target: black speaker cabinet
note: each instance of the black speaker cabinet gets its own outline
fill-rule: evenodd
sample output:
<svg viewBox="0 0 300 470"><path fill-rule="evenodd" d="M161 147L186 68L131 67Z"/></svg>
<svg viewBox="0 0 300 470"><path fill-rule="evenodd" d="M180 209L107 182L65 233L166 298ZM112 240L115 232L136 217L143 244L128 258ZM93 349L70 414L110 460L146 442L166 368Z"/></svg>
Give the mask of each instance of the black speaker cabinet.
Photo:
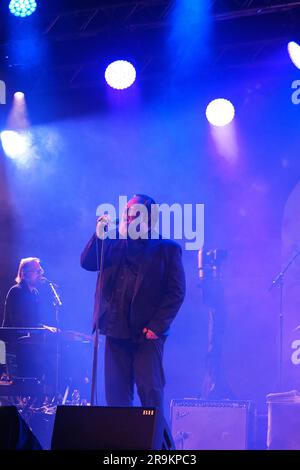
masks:
<svg viewBox="0 0 300 470"><path fill-rule="evenodd" d="M164 417L154 408L130 407L120 407L58 406L55 419L51 449L56 450L150 450L169 450L174 449L174 444L166 423Z"/></svg>
<svg viewBox="0 0 300 470"><path fill-rule="evenodd" d="M250 448L250 434L253 424L253 408L250 402L246 401L210 401L195 399L171 400L171 425L173 438L175 443L176 449L181 450L240 450Z"/></svg>
<svg viewBox="0 0 300 470"><path fill-rule="evenodd" d="M39 442L27 425L17 410L15 406L0 406L0 450L41 450L42 448Z"/></svg>

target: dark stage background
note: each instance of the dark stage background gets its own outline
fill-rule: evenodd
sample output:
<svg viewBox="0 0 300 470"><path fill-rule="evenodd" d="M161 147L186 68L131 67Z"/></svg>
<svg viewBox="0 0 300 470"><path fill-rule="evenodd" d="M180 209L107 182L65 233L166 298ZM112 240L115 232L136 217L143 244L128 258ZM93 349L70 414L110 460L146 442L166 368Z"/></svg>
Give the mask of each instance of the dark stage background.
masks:
<svg viewBox="0 0 300 470"><path fill-rule="evenodd" d="M138 192L149 194L159 203L205 203L205 246L229 250L222 269L227 312L222 365L226 379L236 398L253 400L264 410L265 394L278 390L278 374L279 290L267 291L273 278L300 246L300 229L299 218L300 196L299 122L300 106L292 103L292 82L300 77L286 55L286 42L274 45L265 63L242 64L202 69L199 65L177 76L165 62L153 77L149 75L122 94L108 89L99 69L99 83L61 89L52 83L41 88L26 83L27 110L33 137L30 160L24 166L0 154L0 303L2 308L7 290L12 285L20 257L39 256L47 276L58 284L64 305L59 314L64 328L90 333L94 289L96 277L80 268L79 259L81 251L94 230L96 206L104 202L117 203L119 195L131 195ZM171 334L166 344L165 365L167 382L166 393L166 408L172 398L199 397L204 373L204 360L207 348L208 312L202 301L198 278L196 251L184 251L183 258L187 280L186 300L174 323ZM294 331L300 321L300 257L286 276L284 292L284 390L300 388L300 367L296 351L300 344L300 330ZM228 97L235 105L236 150L230 158L216 147L204 112L208 101L220 95ZM3 65L3 74L8 73L8 104L1 107L3 127L11 105L11 94L23 71L14 75ZM92 357L86 367L86 356L78 351L75 367L91 368ZM103 391L100 385L100 403L104 402ZM79 62L84 52L83 45L79 52ZM100 360L100 382L102 378L102 364ZM106 61L101 47L101 61ZM104 352L100 344L100 358ZM111 46L107 50L108 61Z"/></svg>

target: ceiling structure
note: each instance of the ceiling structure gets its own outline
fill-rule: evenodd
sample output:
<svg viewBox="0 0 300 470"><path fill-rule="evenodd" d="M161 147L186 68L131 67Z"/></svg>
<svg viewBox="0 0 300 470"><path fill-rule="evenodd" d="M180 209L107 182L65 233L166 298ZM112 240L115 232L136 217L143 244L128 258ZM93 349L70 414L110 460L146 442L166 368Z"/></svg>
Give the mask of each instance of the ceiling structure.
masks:
<svg viewBox="0 0 300 470"><path fill-rule="evenodd" d="M28 68L28 59L18 60L8 52L10 41L14 38L26 37L28 23L25 27L25 20L12 20L2 4L0 11L5 20L0 28L0 64L5 67L11 76L22 75L22 70L26 69L26 77L31 84L34 79L36 90L42 91L46 85L62 89L92 86L99 80L99 71L114 58L122 57L135 60L141 81L159 77L167 56L164 44L172 23L172 12L176 4L176 0L109 0L65 1L45 0L45 4L39 6L34 19L38 33L37 39L47 45L42 60L37 67ZM236 0L213 0L211 4L211 14L213 26L213 33L210 45L212 53L206 66L210 68L247 67L263 65L274 58L274 51L278 50L284 43L297 35L300 22L300 1Z"/></svg>

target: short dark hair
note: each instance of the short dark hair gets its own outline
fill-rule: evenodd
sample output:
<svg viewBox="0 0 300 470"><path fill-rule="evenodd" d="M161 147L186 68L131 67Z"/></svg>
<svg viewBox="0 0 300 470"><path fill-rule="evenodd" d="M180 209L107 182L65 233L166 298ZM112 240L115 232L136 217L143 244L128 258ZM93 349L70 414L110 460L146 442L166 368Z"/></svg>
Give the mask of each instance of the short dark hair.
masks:
<svg viewBox="0 0 300 470"><path fill-rule="evenodd" d="M141 199L143 204L147 207L151 207L152 203L154 206L156 203L153 198L144 194L134 194L134 197L137 198Z"/></svg>
<svg viewBox="0 0 300 470"><path fill-rule="evenodd" d="M148 223L149 229L150 229L155 226L156 223L158 218L158 211L157 206L155 200L151 197L147 195L138 193L139 194L134 194L134 198L136 198L140 199L142 204L146 206L148 211Z"/></svg>

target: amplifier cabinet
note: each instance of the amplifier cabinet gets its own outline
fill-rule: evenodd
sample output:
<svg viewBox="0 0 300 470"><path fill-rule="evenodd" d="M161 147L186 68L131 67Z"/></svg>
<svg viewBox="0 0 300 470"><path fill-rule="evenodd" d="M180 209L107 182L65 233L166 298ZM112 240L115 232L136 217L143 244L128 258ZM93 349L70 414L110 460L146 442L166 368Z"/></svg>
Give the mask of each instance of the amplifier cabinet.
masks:
<svg viewBox="0 0 300 470"><path fill-rule="evenodd" d="M251 402L247 401L229 401L201 400L192 398L180 400L173 399L171 402L171 429L176 448L179 450L242 450L250 448L250 441L251 431L253 427L253 406Z"/></svg>
<svg viewBox="0 0 300 470"><path fill-rule="evenodd" d="M269 450L300 450L300 403L268 402L268 429L267 446Z"/></svg>

